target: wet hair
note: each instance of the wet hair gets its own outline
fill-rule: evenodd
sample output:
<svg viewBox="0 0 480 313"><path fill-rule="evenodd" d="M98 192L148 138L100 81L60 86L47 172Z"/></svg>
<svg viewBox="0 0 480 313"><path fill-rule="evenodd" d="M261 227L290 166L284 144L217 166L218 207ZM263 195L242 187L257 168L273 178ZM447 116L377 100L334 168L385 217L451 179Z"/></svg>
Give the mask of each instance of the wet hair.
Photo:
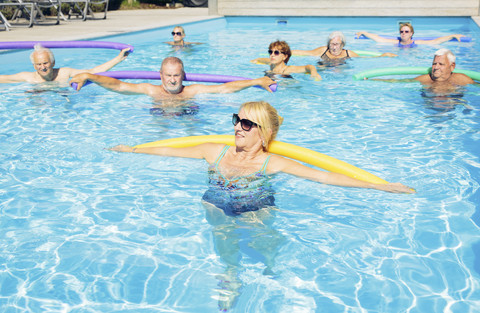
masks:
<svg viewBox="0 0 480 313"><path fill-rule="evenodd" d="M35 44L34 46L34 50L30 55L30 59L33 65L34 63L34 55L40 53L47 53L52 64L55 62L55 59L53 54L51 50L42 46L39 44Z"/></svg>
<svg viewBox="0 0 480 313"><path fill-rule="evenodd" d="M410 31L411 30L413 36L414 32L414 29L412 25L410 24L412 23L407 22L405 23L400 23L399 26L399 31L404 27L406 26L409 27Z"/></svg>
<svg viewBox="0 0 480 313"><path fill-rule="evenodd" d="M447 58L451 64L454 63L455 63L456 57L449 49L443 48L438 50L433 54L436 56L441 56L446 55L447 57Z"/></svg>
<svg viewBox="0 0 480 313"><path fill-rule="evenodd" d="M289 45L284 41L276 40L278 41L273 42L269 45L269 49L272 50L275 48L278 48L279 52L280 51L288 57L285 59L285 63L289 63L288 62L292 54Z"/></svg>
<svg viewBox="0 0 480 313"><path fill-rule="evenodd" d="M329 34L327 41L327 45L328 47L331 41L332 40L337 37L340 37L342 42L342 49L346 44L346 40L344 34L340 31L335 31Z"/></svg>
<svg viewBox="0 0 480 313"><path fill-rule="evenodd" d="M240 110L243 110L246 118L251 120L261 127L258 128L261 133L265 143L263 146L264 151L268 151L269 144L275 139L278 132L279 128L283 121L283 117L279 116L277 110L267 102L263 101L256 101L252 102L246 102L241 105Z"/></svg>
<svg viewBox="0 0 480 313"><path fill-rule="evenodd" d="M162 61L160 69L160 73L162 73L163 67L167 64L180 64L181 66L183 77L185 76L184 65L182 60L176 57L167 57Z"/></svg>
<svg viewBox="0 0 480 313"><path fill-rule="evenodd" d="M183 35L186 35L184 28L181 26L176 26L172 29L174 30L178 28L179 29L180 29Z"/></svg>

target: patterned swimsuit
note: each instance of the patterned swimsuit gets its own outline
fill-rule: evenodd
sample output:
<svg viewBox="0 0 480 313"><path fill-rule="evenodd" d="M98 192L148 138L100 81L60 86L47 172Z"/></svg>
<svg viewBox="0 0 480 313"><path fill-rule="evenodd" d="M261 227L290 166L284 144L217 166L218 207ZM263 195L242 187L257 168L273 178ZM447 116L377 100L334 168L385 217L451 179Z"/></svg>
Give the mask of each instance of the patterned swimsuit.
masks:
<svg viewBox="0 0 480 313"><path fill-rule="evenodd" d="M208 171L209 179L209 188L203 196L202 200L212 204L224 211L226 215L232 216L236 216L249 211L256 211L266 207L275 205L274 193L271 186L269 179L265 172L270 158L270 156L267 157L260 170L251 174L228 179L220 173L219 164L230 146L226 145L213 164L211 164Z"/></svg>

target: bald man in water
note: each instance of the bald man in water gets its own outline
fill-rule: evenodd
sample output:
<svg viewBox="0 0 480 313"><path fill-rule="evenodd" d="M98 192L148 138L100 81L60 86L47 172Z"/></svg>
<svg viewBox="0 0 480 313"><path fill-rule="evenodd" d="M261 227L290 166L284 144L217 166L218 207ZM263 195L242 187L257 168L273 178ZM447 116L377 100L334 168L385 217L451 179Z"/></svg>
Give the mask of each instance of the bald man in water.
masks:
<svg viewBox="0 0 480 313"><path fill-rule="evenodd" d="M54 56L50 49L42 47L42 46L38 44L34 46L34 51L31 53L30 58L36 71L34 72L22 72L10 75L0 75L0 83L13 83L24 82L33 83L56 82L65 83L72 77L83 72L92 73L104 72L109 70L122 61L127 57L130 48L125 48L113 59L105 63L90 69L77 69L65 67L59 68L54 68L55 64Z"/></svg>
<svg viewBox="0 0 480 313"><path fill-rule="evenodd" d="M435 52L431 70L428 74L421 75L415 78L401 79L387 79L375 78L371 80L390 82L412 82L419 81L427 90L437 93L447 93L456 92L459 86L463 86L476 83L471 78L464 74L460 73L453 73L456 57L450 50L443 48Z"/></svg>
<svg viewBox="0 0 480 313"><path fill-rule="evenodd" d="M186 86L182 85L185 77L183 61L176 57L169 57L163 60L160 70L160 74L162 85L156 85L148 83L127 83L111 77L104 76L85 73L79 74L72 78L71 83L78 83L77 90L81 89L87 80L97 84L109 90L124 94L144 94L150 96L155 100L176 99L185 99L194 97L196 94L209 93L232 93L249 87L258 85L270 92L271 92L270 85L275 84L273 80L265 76L260 78L234 81L221 84L210 85L196 84Z"/></svg>

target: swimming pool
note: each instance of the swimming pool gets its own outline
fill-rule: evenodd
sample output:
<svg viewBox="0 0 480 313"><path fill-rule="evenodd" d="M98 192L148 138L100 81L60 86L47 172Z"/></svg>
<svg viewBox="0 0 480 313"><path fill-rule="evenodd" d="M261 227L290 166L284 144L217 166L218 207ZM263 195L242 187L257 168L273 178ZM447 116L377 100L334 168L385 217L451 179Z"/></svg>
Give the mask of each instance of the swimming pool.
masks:
<svg viewBox="0 0 480 313"><path fill-rule="evenodd" d="M1 274L0 307L3 312L216 312L220 295L231 289L239 294L232 312L475 312L480 304L479 218L479 89L471 85L455 96L433 96L414 83L393 84L373 81L353 81L352 75L366 69L391 66L428 66L436 46L405 50L352 38L358 29L380 33L396 33L396 18L230 18L185 25L188 40L206 43L190 50L176 51L162 43L170 39L170 28L107 38L135 45L135 52L116 70L158 70L161 60L169 54L183 58L187 72L227 74L259 78L267 67L247 62L266 52L269 43L279 38L300 49L323 45L330 31L341 30L347 35L347 49L398 53L399 58L355 59L340 67L321 70L323 81L316 82L299 73L294 80L281 81L279 91L271 95L254 87L231 95L204 95L191 100L192 114L156 114L148 97L119 95L92 85L77 93L67 87L50 90L22 84L1 85L0 113L2 158L0 228ZM404 195L326 186L284 175L273 177L277 207L263 223L244 220L212 221L200 200L207 187L206 165L203 161L114 153L104 149L120 143L135 144L172 137L232 133L231 116L245 100L265 100L273 104L285 119L277 139L317 150L365 169L387 180L403 182L417 189L417 195ZM470 43L443 43L458 55L457 68L478 70L479 28L467 18L410 18L418 35L431 36L460 32L476 39ZM56 50L57 65L92 67L113 57L117 52ZM1 74L31 70L27 52L2 54ZM214 239L223 235L232 257L238 257L235 247L240 247L242 257L234 274L221 258ZM290 64L314 63L314 58L292 58ZM274 262L272 275L264 275L265 262Z"/></svg>

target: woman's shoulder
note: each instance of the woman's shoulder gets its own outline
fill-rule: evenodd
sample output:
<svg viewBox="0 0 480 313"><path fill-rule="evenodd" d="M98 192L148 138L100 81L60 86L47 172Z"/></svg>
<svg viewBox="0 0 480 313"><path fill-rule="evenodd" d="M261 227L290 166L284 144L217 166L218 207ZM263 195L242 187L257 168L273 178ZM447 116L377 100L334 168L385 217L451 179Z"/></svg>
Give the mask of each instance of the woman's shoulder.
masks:
<svg viewBox="0 0 480 313"><path fill-rule="evenodd" d="M288 167L291 163L296 161L291 160L280 155L269 153L269 159L267 167L267 170L268 174L273 174L284 171L286 167Z"/></svg>
<svg viewBox="0 0 480 313"><path fill-rule="evenodd" d="M227 151L230 146L220 143L216 143L208 142L204 143L197 146L199 149L203 150L203 154L206 161L210 164L214 163L215 161L225 148Z"/></svg>
<svg viewBox="0 0 480 313"><path fill-rule="evenodd" d="M359 56L355 51L347 49L344 49L346 52L348 56L353 57L359 57Z"/></svg>
<svg viewBox="0 0 480 313"><path fill-rule="evenodd" d="M316 48L312 51L314 51L316 55L320 55L324 53L324 52L328 50L328 46L321 46Z"/></svg>

